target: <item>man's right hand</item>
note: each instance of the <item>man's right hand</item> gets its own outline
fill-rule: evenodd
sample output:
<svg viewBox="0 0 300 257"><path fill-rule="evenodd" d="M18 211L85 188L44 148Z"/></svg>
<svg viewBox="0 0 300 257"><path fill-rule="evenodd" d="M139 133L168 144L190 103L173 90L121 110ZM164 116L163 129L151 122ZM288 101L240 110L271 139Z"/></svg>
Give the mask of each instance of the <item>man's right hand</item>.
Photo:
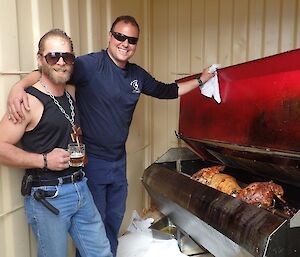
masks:
<svg viewBox="0 0 300 257"><path fill-rule="evenodd" d="M14 85L10 91L8 98L7 106L9 114L9 119L13 121L14 123L21 122L24 118L25 117L21 107L22 103L26 111L30 110L29 102L28 101L28 97L23 87L22 87L18 85Z"/></svg>
<svg viewBox="0 0 300 257"><path fill-rule="evenodd" d="M8 98L7 106L10 120L12 120L14 123L21 122L24 118L25 117L21 107L21 105L23 105L25 110L28 111L30 110L29 102L28 101L28 97L25 91L23 90L38 82L41 76L40 72L36 70L32 72L27 75L22 79L15 84L10 91Z"/></svg>
<svg viewBox="0 0 300 257"><path fill-rule="evenodd" d="M47 154L47 168L51 170L58 171L60 171L69 168L70 154L68 151L61 148L54 148L52 151ZM44 161L43 162L44 164Z"/></svg>

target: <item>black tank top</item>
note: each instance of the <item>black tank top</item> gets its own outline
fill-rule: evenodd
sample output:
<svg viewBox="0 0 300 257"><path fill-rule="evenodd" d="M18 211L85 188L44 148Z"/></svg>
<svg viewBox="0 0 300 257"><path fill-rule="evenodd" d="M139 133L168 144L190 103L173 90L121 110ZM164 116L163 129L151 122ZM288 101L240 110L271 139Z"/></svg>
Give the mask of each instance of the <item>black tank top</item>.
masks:
<svg viewBox="0 0 300 257"><path fill-rule="evenodd" d="M40 91L34 87L29 87L26 92L34 96L41 101L44 106L44 109L40 120L34 129L30 131L25 132L21 140L22 146L25 151L36 153L47 153L51 151L55 148L60 148L67 149L67 145L72 142L71 135L72 130L72 126L69 121L50 97L50 96ZM71 117L70 104L65 92L64 95L59 97L55 97L67 114ZM73 105L75 109L75 124L79 127L79 120L78 111L75 103L72 98ZM60 176L74 172L74 169L67 169L63 171L55 172L55 173ZM49 173L41 170L44 174ZM40 170L38 169L34 169L35 172ZM27 170L32 171L33 169ZM48 171L52 173L49 169Z"/></svg>

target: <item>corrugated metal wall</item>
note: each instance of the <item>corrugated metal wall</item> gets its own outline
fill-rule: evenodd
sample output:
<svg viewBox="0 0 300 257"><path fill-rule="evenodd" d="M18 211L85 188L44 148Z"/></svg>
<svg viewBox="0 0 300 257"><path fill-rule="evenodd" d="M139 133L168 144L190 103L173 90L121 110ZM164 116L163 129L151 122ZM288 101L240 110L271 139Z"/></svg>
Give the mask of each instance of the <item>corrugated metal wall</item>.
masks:
<svg viewBox="0 0 300 257"><path fill-rule="evenodd" d="M140 24L142 32L134 61L151 71L156 78L170 82L184 75L200 71L205 67L213 63L220 63L223 67L300 47L300 0L130 0L0 0L0 116L6 111L6 98L10 88L19 78L18 71L29 71L36 68L36 47L40 36L53 27L63 28L72 37L77 55L99 50L107 46L107 33L115 17L122 14L129 14L135 16ZM127 145L128 155L128 167L129 195L126 213L122 231L126 229L133 209L141 210L144 204L143 188L139 180L145 167L171 147L177 146L178 142L174 133L178 125L178 100L166 101L142 97L134 116ZM25 220L22 197L19 192L22 171L0 166L0 257L35 257L35 247ZM69 254L73 254L73 247Z"/></svg>

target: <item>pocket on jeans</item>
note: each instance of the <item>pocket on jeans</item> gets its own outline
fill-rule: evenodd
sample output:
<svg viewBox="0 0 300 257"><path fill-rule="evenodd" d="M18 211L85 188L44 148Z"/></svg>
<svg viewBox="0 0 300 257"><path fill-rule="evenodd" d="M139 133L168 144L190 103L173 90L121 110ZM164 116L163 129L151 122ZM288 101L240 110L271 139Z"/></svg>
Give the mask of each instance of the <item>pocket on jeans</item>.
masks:
<svg viewBox="0 0 300 257"><path fill-rule="evenodd" d="M38 187L33 187L32 190L31 194L33 197L34 192L38 190L39 189L44 191L48 193L45 195L45 199L51 199L56 198L59 194L59 186L40 186Z"/></svg>

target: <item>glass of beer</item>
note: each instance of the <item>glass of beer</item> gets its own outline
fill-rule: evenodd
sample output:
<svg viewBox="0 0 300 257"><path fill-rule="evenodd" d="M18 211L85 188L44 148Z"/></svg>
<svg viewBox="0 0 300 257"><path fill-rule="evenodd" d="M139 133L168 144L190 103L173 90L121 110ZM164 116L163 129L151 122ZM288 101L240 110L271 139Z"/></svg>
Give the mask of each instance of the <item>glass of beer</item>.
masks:
<svg viewBox="0 0 300 257"><path fill-rule="evenodd" d="M68 151L70 154L70 160L69 165L72 167L79 167L84 165L85 147L85 145L81 143L70 143L72 144L68 144Z"/></svg>

